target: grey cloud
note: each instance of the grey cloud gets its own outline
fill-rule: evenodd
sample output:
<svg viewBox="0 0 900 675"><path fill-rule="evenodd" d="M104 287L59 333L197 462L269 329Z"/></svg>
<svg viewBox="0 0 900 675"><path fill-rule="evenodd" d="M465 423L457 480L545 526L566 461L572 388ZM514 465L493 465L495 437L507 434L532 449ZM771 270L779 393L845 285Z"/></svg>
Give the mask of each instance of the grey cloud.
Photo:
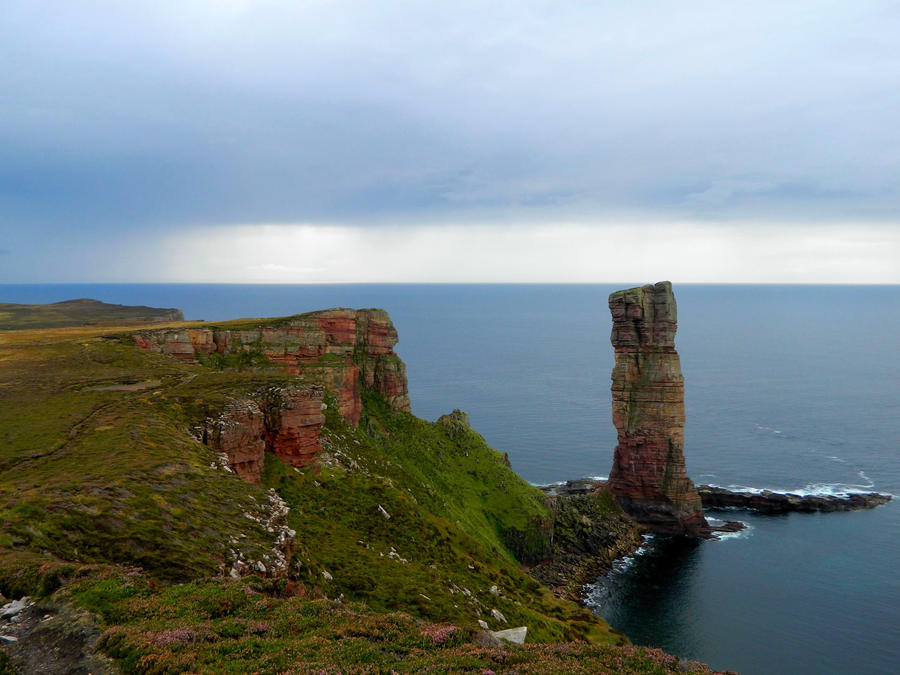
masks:
<svg viewBox="0 0 900 675"><path fill-rule="evenodd" d="M37 230L80 226L90 231L212 223L284 221L345 222L562 216L604 219L624 211L659 217L892 219L900 206L900 99L896 87L898 17L891 2L617 3L526 2L508 3L232 2L37 3L12 0L0 18L0 59L11 66L0 73L0 208L4 223L25 223Z"/></svg>

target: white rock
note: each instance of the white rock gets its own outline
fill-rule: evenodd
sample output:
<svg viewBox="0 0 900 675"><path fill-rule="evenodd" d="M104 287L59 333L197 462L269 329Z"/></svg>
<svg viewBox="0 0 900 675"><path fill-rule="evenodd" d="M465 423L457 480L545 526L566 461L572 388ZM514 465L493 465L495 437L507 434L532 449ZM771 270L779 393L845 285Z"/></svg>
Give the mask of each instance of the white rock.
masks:
<svg viewBox="0 0 900 675"><path fill-rule="evenodd" d="M260 573L265 574L266 572L266 568L265 564L261 561L257 561L256 566L257 569Z"/></svg>
<svg viewBox="0 0 900 675"><path fill-rule="evenodd" d="M489 626L487 622L481 619L478 619L478 625L484 630L488 630Z"/></svg>
<svg viewBox="0 0 900 675"><path fill-rule="evenodd" d="M502 623L507 623L506 619L502 613L496 609L491 609L491 613L494 618Z"/></svg>
<svg viewBox="0 0 900 675"><path fill-rule="evenodd" d="M10 619L18 614L30 604L30 598L27 595L19 600L15 600L8 603L2 607L0 607L0 619Z"/></svg>
<svg viewBox="0 0 900 675"><path fill-rule="evenodd" d="M490 634L499 639L515 644L524 644L527 632L527 627L524 626L498 631L492 631Z"/></svg>
<svg viewBox="0 0 900 675"><path fill-rule="evenodd" d="M323 570L322 573L323 578L328 581L333 581L333 577L327 570Z"/></svg>
<svg viewBox="0 0 900 675"><path fill-rule="evenodd" d="M378 505L378 509L382 516L388 521L391 517L384 508L380 505Z"/></svg>
<svg viewBox="0 0 900 675"><path fill-rule="evenodd" d="M500 595L500 591L499 589L496 585L492 585L489 592L493 595L495 596L499 596Z"/></svg>

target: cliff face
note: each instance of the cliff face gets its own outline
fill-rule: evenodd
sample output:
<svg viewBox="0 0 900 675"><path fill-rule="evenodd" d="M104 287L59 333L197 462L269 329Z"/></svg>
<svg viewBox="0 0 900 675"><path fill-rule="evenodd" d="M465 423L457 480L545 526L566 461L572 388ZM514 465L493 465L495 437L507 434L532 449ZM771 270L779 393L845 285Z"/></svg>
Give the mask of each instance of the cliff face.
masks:
<svg viewBox="0 0 900 675"><path fill-rule="evenodd" d="M294 467L309 464L320 450L319 435L323 422L323 389L335 394L339 411L352 427L358 426L362 410L362 391L380 393L392 407L408 412L410 408L405 366L393 349L397 342L397 333L387 313L382 310L331 309L292 317L267 324L142 331L134 334L135 344L140 348L167 354L187 362L218 358L225 364L263 358L298 377L298 387L263 393L228 407L219 418L208 421L203 430L204 441L227 456L229 467L247 480L258 483L265 449L272 452Z"/></svg>
<svg viewBox="0 0 900 675"><path fill-rule="evenodd" d="M659 532L693 534L709 528L702 514L701 500L695 487L686 474L683 450L685 421L682 377L679 358L674 346L677 318L675 299L669 281L616 292L610 295L609 304L613 322L611 341L615 350L615 364L612 374L612 418L618 433L618 441L608 487L625 511L640 522Z"/></svg>
<svg viewBox="0 0 900 675"><path fill-rule="evenodd" d="M240 477L248 482L259 483L264 462L264 452L272 452L288 465L300 467L310 464L321 449L320 435L325 419L323 412L323 391L321 387L270 387L249 398L231 401L221 415L204 421L199 430L202 442L224 455L227 466Z"/></svg>

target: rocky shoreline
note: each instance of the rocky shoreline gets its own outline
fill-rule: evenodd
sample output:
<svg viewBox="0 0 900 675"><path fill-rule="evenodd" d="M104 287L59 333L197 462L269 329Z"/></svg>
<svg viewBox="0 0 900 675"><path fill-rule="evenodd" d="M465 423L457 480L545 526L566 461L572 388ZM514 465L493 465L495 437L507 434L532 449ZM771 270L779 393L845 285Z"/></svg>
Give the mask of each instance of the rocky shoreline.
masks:
<svg viewBox="0 0 900 675"><path fill-rule="evenodd" d="M568 492L553 493L544 489L552 516L546 531L548 546L545 559L528 568L528 573L549 588L557 597L582 602L582 587L606 572L616 559L633 554L641 545L643 528L615 507L611 494L595 492L590 485L571 486Z"/></svg>

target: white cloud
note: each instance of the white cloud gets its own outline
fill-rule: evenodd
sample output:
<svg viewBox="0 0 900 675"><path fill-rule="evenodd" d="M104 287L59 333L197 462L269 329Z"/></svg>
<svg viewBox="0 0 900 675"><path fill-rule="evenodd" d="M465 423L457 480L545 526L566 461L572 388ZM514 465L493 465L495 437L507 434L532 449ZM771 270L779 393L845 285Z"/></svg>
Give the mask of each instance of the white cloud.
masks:
<svg viewBox="0 0 900 675"><path fill-rule="evenodd" d="M478 282L616 283L666 278L678 283L854 283L900 284L900 226L861 224L816 226L783 224L714 224L706 222L591 224L565 222L548 224L523 223L471 225L351 227L307 224L242 225L124 233L95 243L73 230L25 256L8 254L0 259L0 282L207 282L211 283ZM20 249L12 240L10 250Z"/></svg>
<svg viewBox="0 0 900 675"><path fill-rule="evenodd" d="M677 282L738 283L900 283L900 226L869 225L808 227L781 224L717 225L699 223L595 225L559 223L550 225L524 225L352 227L301 225L249 225L187 231L159 244L170 253L165 264L147 279L185 282L304 283L379 282L608 282L668 278Z"/></svg>

